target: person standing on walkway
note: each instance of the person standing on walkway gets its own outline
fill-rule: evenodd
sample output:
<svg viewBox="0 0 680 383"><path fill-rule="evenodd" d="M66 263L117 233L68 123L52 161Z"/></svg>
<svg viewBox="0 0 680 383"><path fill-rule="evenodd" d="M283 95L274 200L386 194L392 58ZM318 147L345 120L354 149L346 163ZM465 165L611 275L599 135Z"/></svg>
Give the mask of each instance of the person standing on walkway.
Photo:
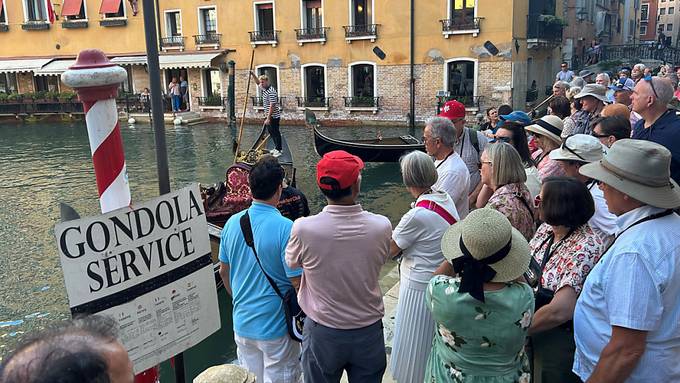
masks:
<svg viewBox="0 0 680 383"><path fill-rule="evenodd" d="M557 73L555 77L555 82L560 81L568 83L572 81L574 76L574 72L573 71L569 69L569 66L567 62L562 62L561 65L561 70Z"/></svg>
<svg viewBox="0 0 680 383"><path fill-rule="evenodd" d="M397 382L407 383L423 381L434 332L434 322L430 313L425 305L425 289L435 270L444 260L440 244L442 235L450 225L460 220L455 205L449 195L442 191L432 191L432 185L437 181L437 172L431 158L423 152L413 151L401 158L400 165L404 184L409 193L416 199L411 208L401 219L393 233L390 251L392 258L402 254L400 265L400 283L390 368L392 375Z"/></svg>
<svg viewBox="0 0 680 383"><path fill-rule="evenodd" d="M304 326L302 346L302 364L306 383L337 383L346 369L350 383L381 382L386 366L386 358L382 320L384 313L382 295L378 281L381 268L389 258L391 230L391 223L386 217L365 211L357 201L360 192L361 174L364 165L361 159L344 151L332 151L324 155L317 165L317 183L327 202L327 206L317 215L300 218L294 222L285 258L290 268L302 267L303 273L298 298L300 306L307 315Z"/></svg>
<svg viewBox="0 0 680 383"><path fill-rule="evenodd" d="M467 215L469 210L468 195L470 180L470 175L468 169L458 153L454 149L456 133L453 123L448 118L440 117L434 117L427 121L423 133L423 142L427 153L434 158L434 162L438 175L437 182L432 186L433 190L437 190L447 192L454 202L461 219L464 219Z"/></svg>
<svg viewBox="0 0 680 383"><path fill-rule="evenodd" d="M281 109L279 103L279 99L277 91L271 84L269 78L266 74L263 74L258 77L251 70L250 74L253 78L255 82L261 89L262 101L266 118L265 116L264 124L267 128L268 132L274 143L275 147L270 153L276 157L281 156L282 146L282 140L280 130Z"/></svg>
<svg viewBox="0 0 680 383"><path fill-rule="evenodd" d="M168 92L170 93L172 102L172 112L179 112L181 104L181 89L176 77L173 77L171 81L168 86Z"/></svg>
<svg viewBox="0 0 680 383"><path fill-rule="evenodd" d="M678 299L680 295L680 217L672 211L680 205L680 187L670 176L671 152L661 145L647 141L624 139L615 142L602 161L581 166L580 173L599 182L611 212L618 216L619 231L614 242L588 276L575 308L574 325L576 348L573 370L584 382L680 382L680 306Z"/></svg>
<svg viewBox="0 0 680 383"><path fill-rule="evenodd" d="M301 346L288 335L282 300L272 287L265 274L269 275L283 294L299 285L302 270L290 268L285 264L284 255L293 222L283 217L276 207L281 196L284 170L273 156L265 156L256 162L249 174L249 184L253 199L251 207L232 216L222 230L219 254L221 278L227 291L233 297L233 327L239 363L257 376L259 383L297 383L301 374L299 359ZM256 255L246 243L240 221L246 213L251 223Z"/></svg>
<svg viewBox="0 0 680 383"><path fill-rule="evenodd" d="M188 83L184 77L180 75L179 79L180 91L182 98L182 102L185 106L184 111L189 111L190 107L189 106L189 100Z"/></svg>

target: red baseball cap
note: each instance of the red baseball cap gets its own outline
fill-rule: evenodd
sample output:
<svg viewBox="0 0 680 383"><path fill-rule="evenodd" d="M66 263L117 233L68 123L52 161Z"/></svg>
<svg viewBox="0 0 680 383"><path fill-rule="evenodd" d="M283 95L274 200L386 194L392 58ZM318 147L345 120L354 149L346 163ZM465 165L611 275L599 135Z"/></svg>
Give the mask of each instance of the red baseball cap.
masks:
<svg viewBox="0 0 680 383"><path fill-rule="evenodd" d="M328 177L334 180L338 183L340 189L344 189L348 188L358 179L360 172L364 167L364 162L358 157L341 150L337 150L326 153L317 165L317 183L320 188L326 190L334 190L331 184L321 182L322 178Z"/></svg>
<svg viewBox="0 0 680 383"><path fill-rule="evenodd" d="M455 119L464 118L466 113L465 106L461 103L455 100L450 100L445 103L438 117L442 117L447 118L450 120Z"/></svg>

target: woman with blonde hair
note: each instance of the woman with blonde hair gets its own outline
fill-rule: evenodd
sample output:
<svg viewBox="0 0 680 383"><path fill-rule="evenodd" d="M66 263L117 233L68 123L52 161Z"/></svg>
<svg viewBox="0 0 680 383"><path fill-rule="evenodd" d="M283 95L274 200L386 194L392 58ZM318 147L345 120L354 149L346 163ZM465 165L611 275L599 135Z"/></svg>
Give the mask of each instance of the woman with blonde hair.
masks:
<svg viewBox="0 0 680 383"><path fill-rule="evenodd" d="M396 257L401 253L399 298L395 322L395 333L390 368L392 375L396 381L406 383L423 381L427 361L431 347L434 330L434 322L425 304L425 289L435 270L444 260L440 244L441 238L449 226L460 219L454 202L446 192L431 190L437 179L437 172L431 157L421 151L414 151L404 156L400 161L401 172L406 189L416 200L412 205L412 209L406 212L393 232L391 244L391 256Z"/></svg>

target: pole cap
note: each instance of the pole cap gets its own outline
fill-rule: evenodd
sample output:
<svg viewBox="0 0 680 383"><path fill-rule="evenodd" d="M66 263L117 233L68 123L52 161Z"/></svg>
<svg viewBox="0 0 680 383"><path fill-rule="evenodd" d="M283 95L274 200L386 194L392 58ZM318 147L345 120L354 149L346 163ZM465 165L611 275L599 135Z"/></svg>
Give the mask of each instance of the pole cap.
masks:
<svg viewBox="0 0 680 383"><path fill-rule="evenodd" d="M75 64L69 67L69 69L86 69L97 68L110 67L116 65L110 61L103 51L96 49L87 49L80 52L77 57Z"/></svg>

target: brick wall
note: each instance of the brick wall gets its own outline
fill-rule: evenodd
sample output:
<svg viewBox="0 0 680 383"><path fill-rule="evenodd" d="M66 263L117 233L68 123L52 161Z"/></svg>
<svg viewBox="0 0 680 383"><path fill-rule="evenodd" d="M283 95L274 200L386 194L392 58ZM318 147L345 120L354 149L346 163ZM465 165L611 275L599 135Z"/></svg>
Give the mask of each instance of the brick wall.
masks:
<svg viewBox="0 0 680 383"><path fill-rule="evenodd" d="M33 75L30 71L26 73L18 73L17 75L18 89L18 93L29 93L34 92L34 86Z"/></svg>

